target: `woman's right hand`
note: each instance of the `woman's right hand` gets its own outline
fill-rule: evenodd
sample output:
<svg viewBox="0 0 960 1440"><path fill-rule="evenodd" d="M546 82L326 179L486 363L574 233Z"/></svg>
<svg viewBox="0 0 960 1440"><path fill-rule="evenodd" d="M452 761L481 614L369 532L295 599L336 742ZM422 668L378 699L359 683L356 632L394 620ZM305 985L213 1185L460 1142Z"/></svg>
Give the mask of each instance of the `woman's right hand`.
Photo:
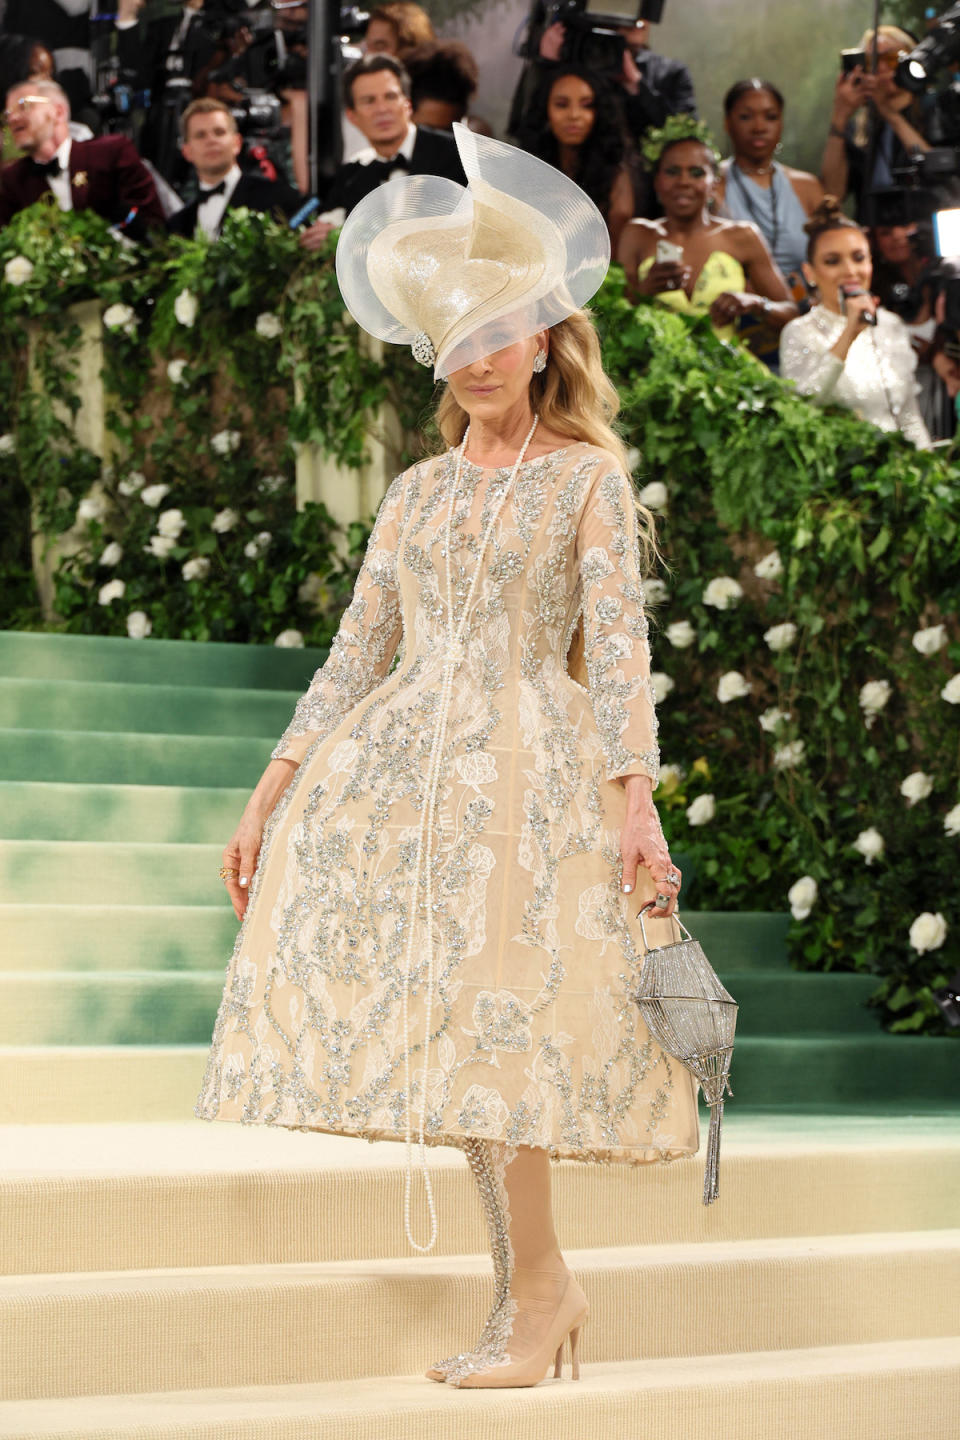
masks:
<svg viewBox="0 0 960 1440"><path fill-rule="evenodd" d="M265 822L259 811L248 804L237 828L223 852L222 865L226 869L238 872L228 877L224 882L238 921L242 921L249 898L249 888L257 865Z"/></svg>
<svg viewBox="0 0 960 1440"><path fill-rule="evenodd" d="M844 312L846 320L846 329L853 335L859 334L867 322L862 318L866 315L875 315L878 307L878 301L870 294L866 292L861 294L844 296Z"/></svg>
<svg viewBox="0 0 960 1440"><path fill-rule="evenodd" d="M831 121L839 129L843 129L858 109L864 104L870 93L872 77L866 75L860 66L852 71L840 74L836 83Z"/></svg>
<svg viewBox="0 0 960 1440"><path fill-rule="evenodd" d="M678 261L658 261L653 264L643 279L638 283L637 290L645 296L653 296L662 292L679 290L686 287L692 274L690 267Z"/></svg>

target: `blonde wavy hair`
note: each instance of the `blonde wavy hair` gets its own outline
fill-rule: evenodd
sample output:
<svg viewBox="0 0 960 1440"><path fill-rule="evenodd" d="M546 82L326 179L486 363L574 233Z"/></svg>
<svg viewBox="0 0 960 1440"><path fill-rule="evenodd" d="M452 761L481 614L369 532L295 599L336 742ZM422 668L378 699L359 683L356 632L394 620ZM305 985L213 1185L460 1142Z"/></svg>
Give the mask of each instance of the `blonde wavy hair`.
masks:
<svg viewBox="0 0 960 1440"><path fill-rule="evenodd" d="M612 455L625 475L631 474L625 445L613 425L620 407L618 392L603 369L598 335L588 312L581 309L549 329L549 362L544 372L531 376L530 395L532 409L546 427L558 434L602 449ZM452 448L461 444L470 419L448 388L444 391L436 411L436 425L445 443ZM644 572L651 573L660 558L656 543L654 515L640 503L634 491Z"/></svg>
<svg viewBox="0 0 960 1440"><path fill-rule="evenodd" d="M917 42L908 32L894 25L880 25L876 32L876 38L886 40L897 45L901 51L910 52L915 48ZM869 121L867 107L863 106L854 117L852 136L854 143L860 148L865 148L869 138ZM861 38L857 48L865 52L869 65L874 43L874 30L868 27ZM917 112L917 103L915 98L907 108L915 117Z"/></svg>

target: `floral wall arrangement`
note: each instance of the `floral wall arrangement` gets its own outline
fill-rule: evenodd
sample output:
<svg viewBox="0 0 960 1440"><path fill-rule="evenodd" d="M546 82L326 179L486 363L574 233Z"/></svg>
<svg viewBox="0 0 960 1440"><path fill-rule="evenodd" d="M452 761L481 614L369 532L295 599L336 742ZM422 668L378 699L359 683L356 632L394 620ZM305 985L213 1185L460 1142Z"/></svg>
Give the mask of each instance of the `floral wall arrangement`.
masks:
<svg viewBox="0 0 960 1440"><path fill-rule="evenodd" d="M892 1029L939 1032L945 1028L931 993L960 965L960 912L955 877L960 853L960 473L953 455L921 453L842 412L819 411L698 323L624 299L622 274L614 270L594 306L642 501L656 513L666 567L648 583L664 765L657 797L670 843L695 863L697 908L792 910L792 959L805 968L857 970L877 975L877 1001ZM90 214L69 217L40 205L1 232L0 475L3 479L3 625L41 625L30 578L28 516L48 536L72 535L55 577L59 627L70 631L322 645L330 638L348 594L365 527L354 526L346 559L323 507L293 505L293 441L311 439L346 464L360 464L371 416L389 394L412 438L432 399L432 377L400 350L381 369L363 356L337 290L330 253L305 259L290 234L258 216L234 216L218 244L178 241L134 257ZM77 445L56 403L68 403L78 336L67 307L95 295L102 303L111 454L107 465ZM34 380L26 370L27 325L33 326Z"/></svg>

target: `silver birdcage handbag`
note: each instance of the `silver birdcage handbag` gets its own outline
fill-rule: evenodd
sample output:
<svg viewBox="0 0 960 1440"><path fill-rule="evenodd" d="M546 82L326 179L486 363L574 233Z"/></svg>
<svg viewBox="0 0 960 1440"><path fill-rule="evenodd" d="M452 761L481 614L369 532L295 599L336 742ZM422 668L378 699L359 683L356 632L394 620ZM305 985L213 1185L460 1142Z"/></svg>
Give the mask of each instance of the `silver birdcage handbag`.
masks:
<svg viewBox="0 0 960 1440"><path fill-rule="evenodd" d="M704 1181L703 1204L708 1205L718 1197L719 1148L725 1093L732 1095L729 1079L738 1006L721 982L698 943L675 914L681 939L655 948L648 944L643 922L644 911L656 904L651 900L638 914L646 953L638 985L633 996L650 1033L662 1050L685 1066L697 1080L711 1112Z"/></svg>

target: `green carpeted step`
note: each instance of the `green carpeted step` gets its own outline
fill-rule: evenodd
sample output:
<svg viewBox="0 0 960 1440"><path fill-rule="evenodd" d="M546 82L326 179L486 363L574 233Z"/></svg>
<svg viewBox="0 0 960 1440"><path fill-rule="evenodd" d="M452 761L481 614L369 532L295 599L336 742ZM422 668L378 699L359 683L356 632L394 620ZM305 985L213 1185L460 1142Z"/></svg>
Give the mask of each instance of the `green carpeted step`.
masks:
<svg viewBox="0 0 960 1440"><path fill-rule="evenodd" d="M787 1034L860 1032L874 1034L881 1028L878 1012L868 1007L867 1002L877 986L877 977L850 973L824 973L787 970L720 971L723 983L739 1004L737 1037Z"/></svg>
<svg viewBox="0 0 960 1440"><path fill-rule="evenodd" d="M198 845L117 844L94 842L0 841L0 904L116 904L118 900L127 905L208 905L223 897L223 887L217 873L221 862L222 847Z"/></svg>
<svg viewBox="0 0 960 1440"><path fill-rule="evenodd" d="M227 738L146 734L133 735L10 729L0 731L0 780L35 780L123 785L203 786L251 789L259 779L279 738L276 734L260 738Z"/></svg>
<svg viewBox="0 0 960 1440"><path fill-rule="evenodd" d="M960 1037L908 1037L880 1032L872 1036L826 1034L819 1036L742 1037L736 1040L730 1080L735 1098L728 1103L754 1107L791 1106L800 1109L837 1106L874 1106L881 1111L889 1101L899 1105L917 1103L951 1108L960 1104Z"/></svg>
<svg viewBox="0 0 960 1440"><path fill-rule="evenodd" d="M215 904L189 906L167 905L69 904L0 905L0 973L20 970L35 973L68 970L76 973L128 971L180 971L222 969L232 952L238 924L224 893Z"/></svg>
<svg viewBox="0 0 960 1440"><path fill-rule="evenodd" d="M207 843L224 845L234 831L250 794L249 788L213 788L197 786L119 785L34 781L0 781L0 839L56 840L151 841L158 843Z"/></svg>
<svg viewBox="0 0 960 1440"><path fill-rule="evenodd" d="M80 636L0 631L0 675L47 679L55 681L118 681L130 683L219 686L304 692L326 653L315 649L288 650L269 646L193 642L156 639L135 641L120 637Z"/></svg>
<svg viewBox="0 0 960 1440"><path fill-rule="evenodd" d="M0 972L0 1045L125 1045L201 1043L210 1038L224 983L223 968L216 971L76 974L71 972Z"/></svg>
<svg viewBox="0 0 960 1440"><path fill-rule="evenodd" d="M141 683L98 682L13 678L0 676L0 729L56 730L243 737L275 734L278 738L290 722L300 691L238 689L197 685L187 686Z"/></svg>
<svg viewBox="0 0 960 1440"><path fill-rule="evenodd" d="M767 970L788 962L786 939L791 922L790 914L775 912L723 912L682 909L681 918L692 934L701 944L713 968L719 973L756 969Z"/></svg>

